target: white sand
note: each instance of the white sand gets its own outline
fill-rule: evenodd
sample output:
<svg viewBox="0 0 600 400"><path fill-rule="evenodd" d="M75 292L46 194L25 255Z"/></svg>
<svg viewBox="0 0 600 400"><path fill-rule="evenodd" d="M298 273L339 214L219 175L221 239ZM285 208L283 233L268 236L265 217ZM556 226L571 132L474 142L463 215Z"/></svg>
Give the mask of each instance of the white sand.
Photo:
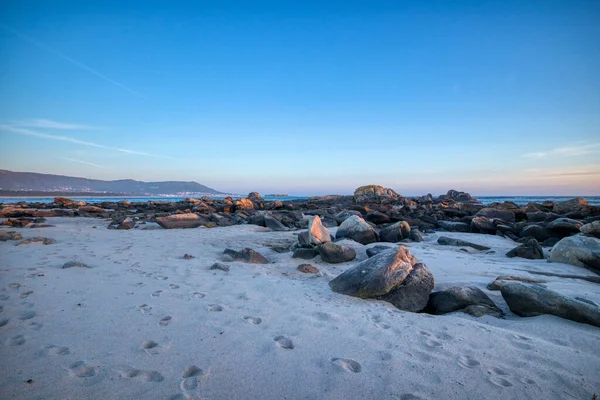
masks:
<svg viewBox="0 0 600 400"><path fill-rule="evenodd" d="M305 260L291 259L291 253L277 254L268 246L292 244L293 232L265 232L264 228L253 226L183 230L107 230L103 220L76 218L48 218L55 228L21 229L24 238L41 235L57 239L57 244L14 246L15 242L0 242L0 321L9 320L0 329L0 399L168 399L172 398L217 399L587 399L600 392L600 332L598 328L550 316L520 318L510 313L498 292L487 292L507 314L506 320L484 317L479 319L460 313L438 316L402 312L386 302L363 300L333 293L327 282L365 257L365 246L344 240L360 254L354 262L335 266L322 263L319 258L308 261L322 270L323 276L305 275L294 269ZM593 275L584 269L561 264L507 258L503 255L515 244L493 235L446 234L493 247L495 254L465 253L456 248L436 245L437 234L428 236L426 242L410 244L410 249L435 274L436 290L456 285L474 285L483 288L498 275L518 275L547 280L549 288L571 296L580 295L600 304L600 285L579 280L536 276L518 270L523 269ZM276 263L265 265L231 263L231 272L208 270L226 248L252 247ZM61 269L64 261L81 260L94 268ZM189 261L181 258L186 252L198 257Z"/></svg>

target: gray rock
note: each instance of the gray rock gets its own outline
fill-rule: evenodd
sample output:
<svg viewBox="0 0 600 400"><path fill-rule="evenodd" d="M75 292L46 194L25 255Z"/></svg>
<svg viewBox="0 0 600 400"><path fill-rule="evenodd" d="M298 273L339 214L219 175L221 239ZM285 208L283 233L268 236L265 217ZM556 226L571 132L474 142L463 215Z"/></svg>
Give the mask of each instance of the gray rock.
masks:
<svg viewBox="0 0 600 400"><path fill-rule="evenodd" d="M318 254L318 252L313 248L305 248L302 247L295 249L293 253L292 258L295 258L306 259L306 260L315 258Z"/></svg>
<svg viewBox="0 0 600 400"><path fill-rule="evenodd" d="M589 204L585 199L581 198L576 198L561 202L555 204L552 211L559 214L564 214L574 212L585 212L589 210Z"/></svg>
<svg viewBox="0 0 600 400"><path fill-rule="evenodd" d="M535 238L538 242L542 242L552 237L553 235L548 229L539 225L529 225L523 228L519 234L520 237L531 237Z"/></svg>
<svg viewBox="0 0 600 400"><path fill-rule="evenodd" d="M424 240L423 234L417 229L412 229L409 235L409 239L413 241L414 242L423 242Z"/></svg>
<svg viewBox="0 0 600 400"><path fill-rule="evenodd" d="M519 257L529 259L543 259L543 250L542 248L536 239L531 239L526 242L514 248L505 254L508 258Z"/></svg>
<svg viewBox="0 0 600 400"><path fill-rule="evenodd" d="M369 213L365 216L366 220L373 223L377 225L384 224L390 222L390 217L387 215L381 212L377 211L373 211Z"/></svg>
<svg viewBox="0 0 600 400"><path fill-rule="evenodd" d="M331 242L326 242L318 247L319 253L323 261L330 263L341 263L351 261L356 258L356 254L355 250L349 247L341 245Z"/></svg>
<svg viewBox="0 0 600 400"><path fill-rule="evenodd" d="M133 229L135 226L135 221L129 217L128 217L124 219L123 220L117 227L117 229L124 230Z"/></svg>
<svg viewBox="0 0 600 400"><path fill-rule="evenodd" d="M497 229L495 225L486 217L480 216L481 217L476 217L471 220L471 224L470 228L471 232L475 233L492 234L496 234Z"/></svg>
<svg viewBox="0 0 600 400"><path fill-rule="evenodd" d="M505 281L516 281L530 284L539 285L543 287L543 284L547 281L533 279L524 277L512 276L499 276L493 281L487 285L487 289L493 291L499 291L503 285Z"/></svg>
<svg viewBox="0 0 600 400"><path fill-rule="evenodd" d="M403 196L398 195L394 190L377 185L369 185L365 186L362 186L356 189L354 193L354 200L357 202L364 202L383 203L390 202L402 197Z"/></svg>
<svg viewBox="0 0 600 400"><path fill-rule="evenodd" d="M458 239L451 238L443 236L441 236L440 238L439 236L437 243L441 245L462 246L471 247L477 250L490 250L490 248L485 246Z"/></svg>
<svg viewBox="0 0 600 400"><path fill-rule="evenodd" d="M583 222L577 220L566 218L558 218L547 225L548 229L549 229L553 232L563 236L571 235L572 234L579 233L581 227L584 225Z"/></svg>
<svg viewBox="0 0 600 400"><path fill-rule="evenodd" d="M551 262L558 262L588 268L600 273L600 240L595 238L582 235L576 235L564 238L557 243L551 250L548 259Z"/></svg>
<svg viewBox="0 0 600 400"><path fill-rule="evenodd" d="M600 238L600 220L598 220L586 224L581 227L580 230L583 233L588 236L593 236L597 238Z"/></svg>
<svg viewBox="0 0 600 400"><path fill-rule="evenodd" d="M284 225L278 220L270 215L266 214L265 213L264 218L265 226L270 229L274 231L286 231L289 229Z"/></svg>
<svg viewBox="0 0 600 400"><path fill-rule="evenodd" d="M501 289L501 293L512 312L522 317L531 317L546 314L554 315L563 318L600 327L600 309L587 303L573 299L551 290L537 286L532 286L517 282L505 282Z"/></svg>
<svg viewBox="0 0 600 400"><path fill-rule="evenodd" d="M309 235L308 231L303 231L297 234L298 241L298 244L302 247L312 247L312 246L309 241Z"/></svg>
<svg viewBox="0 0 600 400"><path fill-rule="evenodd" d="M499 209L489 208L484 208L479 211L476 214L477 217L481 216L486 217L489 219L500 219L504 221L514 223L516 220L515 213L511 211Z"/></svg>
<svg viewBox="0 0 600 400"><path fill-rule="evenodd" d="M369 258L381 253L382 252L392 249L394 247L380 245L376 245L366 250L366 253Z"/></svg>
<svg viewBox="0 0 600 400"><path fill-rule="evenodd" d="M470 232L470 225L466 223L463 222L445 221L442 220L437 222L438 226L449 232Z"/></svg>
<svg viewBox="0 0 600 400"><path fill-rule="evenodd" d="M379 297L379 299L389 302L398 308L402 310L413 312L418 312L424 309L428 302L430 294L434 286L434 278L425 264L417 263L413 267L411 272L402 283L387 294L383 296Z"/></svg>
<svg viewBox="0 0 600 400"><path fill-rule="evenodd" d="M215 262L210 268L210 270L223 270L221 271L229 272L230 270L230 266L227 265L219 262Z"/></svg>
<svg viewBox="0 0 600 400"><path fill-rule="evenodd" d="M344 221L352 216L356 216L361 217L361 213L359 211L353 210L344 210L334 215L334 219L340 224L344 222Z"/></svg>
<svg viewBox="0 0 600 400"><path fill-rule="evenodd" d="M362 218L354 215L346 219L338 228L336 235L336 239L347 238L362 244L367 244L377 242L379 238L377 232Z"/></svg>
<svg viewBox="0 0 600 400"><path fill-rule="evenodd" d="M410 225L405 221L399 221L385 228L380 231L380 237L381 241L395 243L400 241L404 239L408 239L410 235L411 229Z"/></svg>
<svg viewBox="0 0 600 400"><path fill-rule="evenodd" d="M308 244L315 245L319 245L331 241L331 235L329 229L322 225L321 218L317 215L309 219L308 228Z"/></svg>
<svg viewBox="0 0 600 400"><path fill-rule="evenodd" d="M362 262L347 270L331 281L329 285L334 292L340 293L362 298L374 298L386 295L401 284L405 280L412 270L414 266L418 261L405 246L380 253Z"/></svg>
<svg viewBox="0 0 600 400"><path fill-rule="evenodd" d="M166 229L175 229L196 228L206 223L206 220L202 218L196 214L190 213L183 214L177 214L161 217L156 217L156 222L162 227Z"/></svg>
<svg viewBox="0 0 600 400"><path fill-rule="evenodd" d="M253 264L268 264L269 262L264 256L250 248L245 248L234 254L236 255L232 258L236 261Z"/></svg>
<svg viewBox="0 0 600 400"><path fill-rule="evenodd" d="M69 261L62 265L63 270L64 269L69 268L76 268L74 267L83 268L90 268L88 265L82 262L74 261Z"/></svg>
<svg viewBox="0 0 600 400"><path fill-rule="evenodd" d="M427 307L430 312L434 314L444 314L464 309L470 306L483 306L489 310L501 315L503 313L488 296L479 288L472 286L457 286L438 292L432 293L429 298L429 302ZM472 309L472 313L478 313L487 314L483 308Z"/></svg>
<svg viewBox="0 0 600 400"><path fill-rule="evenodd" d="M45 245L55 244L56 240L52 238L48 238L39 236L35 236L37 237L30 238L22 241L14 245L17 246L26 245L34 243L41 243Z"/></svg>

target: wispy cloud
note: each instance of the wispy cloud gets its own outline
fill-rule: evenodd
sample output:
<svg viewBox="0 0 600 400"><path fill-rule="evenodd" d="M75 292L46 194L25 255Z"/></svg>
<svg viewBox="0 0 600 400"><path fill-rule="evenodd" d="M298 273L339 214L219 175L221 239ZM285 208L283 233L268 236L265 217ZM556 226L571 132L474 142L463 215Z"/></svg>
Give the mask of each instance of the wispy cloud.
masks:
<svg viewBox="0 0 600 400"><path fill-rule="evenodd" d="M35 119L31 120L20 121L12 124L14 126L26 127L37 128L42 128L62 130L86 130L99 129L96 127L88 126L84 125L67 123L60 122L44 119Z"/></svg>
<svg viewBox="0 0 600 400"><path fill-rule="evenodd" d="M31 136L40 138L60 141L99 148L116 151L128 154L145 156L168 159L172 158L164 156L143 152L129 149L118 148L87 141L83 141L75 138L59 135L54 135L30 130L9 125L0 125L0 130L6 131L22 135Z"/></svg>
<svg viewBox="0 0 600 400"><path fill-rule="evenodd" d="M111 168L106 166L105 166L89 162L81 160L71 158L67 157L59 157L60 159L73 162L79 163L95 167L100 168L107 169Z"/></svg>
<svg viewBox="0 0 600 400"><path fill-rule="evenodd" d="M30 36L24 34L9 26L0 23L0 27L4 28L7 31L36 46L52 53L74 65L79 67L100 78L141 98L146 99L145 96L130 88L108 77L100 72L81 62L61 52Z"/></svg>
<svg viewBox="0 0 600 400"><path fill-rule="evenodd" d="M527 153L522 155L523 157L530 158L539 159L551 157L555 157L559 158L579 156L589 154L600 153L600 142L596 143L590 143L573 146L562 147L540 152Z"/></svg>

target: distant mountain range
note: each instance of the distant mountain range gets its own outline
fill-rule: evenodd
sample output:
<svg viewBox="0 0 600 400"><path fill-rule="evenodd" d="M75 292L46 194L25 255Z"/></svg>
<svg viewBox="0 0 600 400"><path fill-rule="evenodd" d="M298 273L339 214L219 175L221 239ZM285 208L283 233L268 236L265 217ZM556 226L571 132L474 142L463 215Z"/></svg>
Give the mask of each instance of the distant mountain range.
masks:
<svg viewBox="0 0 600 400"><path fill-rule="evenodd" d="M223 193L196 182L173 181L153 182L145 182L128 179L124 180L107 181L58 175L24 172L16 172L5 170L0 170L0 190L5 191L26 191L49 192L80 193L102 193L134 195L160 195L211 194L219 195Z"/></svg>

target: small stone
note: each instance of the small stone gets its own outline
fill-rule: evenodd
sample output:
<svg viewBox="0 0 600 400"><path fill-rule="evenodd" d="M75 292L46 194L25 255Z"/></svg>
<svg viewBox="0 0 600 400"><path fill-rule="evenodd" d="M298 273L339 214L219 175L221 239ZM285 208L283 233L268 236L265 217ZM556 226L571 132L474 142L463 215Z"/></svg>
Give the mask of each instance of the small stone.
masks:
<svg viewBox="0 0 600 400"><path fill-rule="evenodd" d="M62 265L62 267L63 269L68 268L72 268L76 267L83 268L90 268L88 265L82 262L74 261L69 261Z"/></svg>
<svg viewBox="0 0 600 400"><path fill-rule="evenodd" d="M188 260L193 259L196 257L194 256L186 253L185 255L184 253L183 259Z"/></svg>
<svg viewBox="0 0 600 400"><path fill-rule="evenodd" d="M297 267L297 270L303 273L317 274L320 273L320 270L314 266L310 264L302 264Z"/></svg>
<svg viewBox="0 0 600 400"><path fill-rule="evenodd" d="M219 262L215 262L210 268L210 270L221 270L227 272L231 271L230 270L230 267L227 265Z"/></svg>

